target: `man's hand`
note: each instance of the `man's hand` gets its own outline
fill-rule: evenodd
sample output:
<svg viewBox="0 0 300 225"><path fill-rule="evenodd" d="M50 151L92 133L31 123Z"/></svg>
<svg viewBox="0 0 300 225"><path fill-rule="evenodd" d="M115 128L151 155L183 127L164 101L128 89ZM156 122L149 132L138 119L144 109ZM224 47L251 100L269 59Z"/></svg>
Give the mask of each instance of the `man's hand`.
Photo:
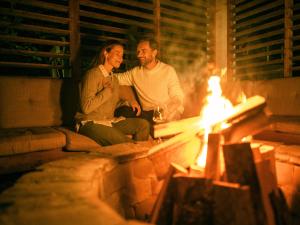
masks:
<svg viewBox="0 0 300 225"><path fill-rule="evenodd" d="M135 111L136 109L137 113L136 111L136 116L139 116L141 113L141 108L137 101L134 100L134 101L129 102L130 106L131 106L133 111Z"/></svg>

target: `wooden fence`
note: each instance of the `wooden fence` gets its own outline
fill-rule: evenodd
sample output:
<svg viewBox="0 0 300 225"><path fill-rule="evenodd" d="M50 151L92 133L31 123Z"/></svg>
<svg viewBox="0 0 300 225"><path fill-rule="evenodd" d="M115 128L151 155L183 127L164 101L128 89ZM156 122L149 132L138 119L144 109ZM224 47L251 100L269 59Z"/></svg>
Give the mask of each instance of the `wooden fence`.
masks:
<svg viewBox="0 0 300 225"><path fill-rule="evenodd" d="M284 77L299 76L300 64L300 5L299 1L293 0L264 0L260 1L232 0L228 1L229 15L229 25L230 33L228 41L229 45L229 57L228 65L229 71L232 71L233 77L240 79L268 79Z"/></svg>
<svg viewBox="0 0 300 225"><path fill-rule="evenodd" d="M56 78L75 77L77 80L88 66L91 59L95 55L102 43L108 39L114 39L122 41L125 45L124 63L121 69L125 70L136 64L136 44L138 37L150 34L154 36L161 46L160 57L165 61L174 65L177 70L184 70L186 66L201 57L206 57L209 50L208 42L210 17L208 14L209 0L125 0L98 1L93 0L1 0L0 5L0 41L0 66L2 75L50 76Z"/></svg>

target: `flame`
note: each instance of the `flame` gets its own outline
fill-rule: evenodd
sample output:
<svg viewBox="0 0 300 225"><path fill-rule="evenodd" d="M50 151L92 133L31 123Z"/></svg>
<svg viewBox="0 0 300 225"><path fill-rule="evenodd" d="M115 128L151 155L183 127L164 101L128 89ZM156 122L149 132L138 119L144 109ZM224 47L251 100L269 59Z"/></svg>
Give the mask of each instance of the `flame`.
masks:
<svg viewBox="0 0 300 225"><path fill-rule="evenodd" d="M204 139L201 154L197 160L197 165L203 168L205 167L207 151L208 134L212 132L216 132L229 126L229 124L223 123L218 126L214 126L215 123L223 118L224 118L233 113L233 106L229 100L222 96L222 91L220 83L220 76L214 75L209 78L208 85L208 90L209 94L206 98L206 103L200 115L201 117L201 124L205 131Z"/></svg>
<svg viewBox="0 0 300 225"><path fill-rule="evenodd" d="M238 97L238 102L243 103L245 103L247 100L247 98L245 94L243 93L245 92L241 92L239 96Z"/></svg>

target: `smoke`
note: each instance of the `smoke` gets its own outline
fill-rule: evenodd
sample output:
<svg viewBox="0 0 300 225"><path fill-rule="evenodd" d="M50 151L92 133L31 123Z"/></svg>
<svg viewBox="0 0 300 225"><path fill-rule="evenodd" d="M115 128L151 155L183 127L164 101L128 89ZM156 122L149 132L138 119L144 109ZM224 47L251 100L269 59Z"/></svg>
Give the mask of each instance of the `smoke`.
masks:
<svg viewBox="0 0 300 225"><path fill-rule="evenodd" d="M184 70L183 68L177 72L179 77L180 82L185 96L185 111L184 116L187 117L195 116L199 115L199 114L204 103L205 96L207 95L207 83L208 79L214 72L214 63L208 62L206 54L207 53L201 52L198 57L193 60L190 64L183 65Z"/></svg>

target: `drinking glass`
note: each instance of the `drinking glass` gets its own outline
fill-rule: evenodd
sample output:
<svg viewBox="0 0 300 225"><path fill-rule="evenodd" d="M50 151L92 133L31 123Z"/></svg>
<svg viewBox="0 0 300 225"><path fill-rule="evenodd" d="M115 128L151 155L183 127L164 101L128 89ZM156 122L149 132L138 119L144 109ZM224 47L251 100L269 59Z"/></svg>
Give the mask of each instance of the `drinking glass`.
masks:
<svg viewBox="0 0 300 225"><path fill-rule="evenodd" d="M162 123L166 121L164 110L162 107L158 106L154 109L153 116L153 120L155 124L157 124Z"/></svg>

